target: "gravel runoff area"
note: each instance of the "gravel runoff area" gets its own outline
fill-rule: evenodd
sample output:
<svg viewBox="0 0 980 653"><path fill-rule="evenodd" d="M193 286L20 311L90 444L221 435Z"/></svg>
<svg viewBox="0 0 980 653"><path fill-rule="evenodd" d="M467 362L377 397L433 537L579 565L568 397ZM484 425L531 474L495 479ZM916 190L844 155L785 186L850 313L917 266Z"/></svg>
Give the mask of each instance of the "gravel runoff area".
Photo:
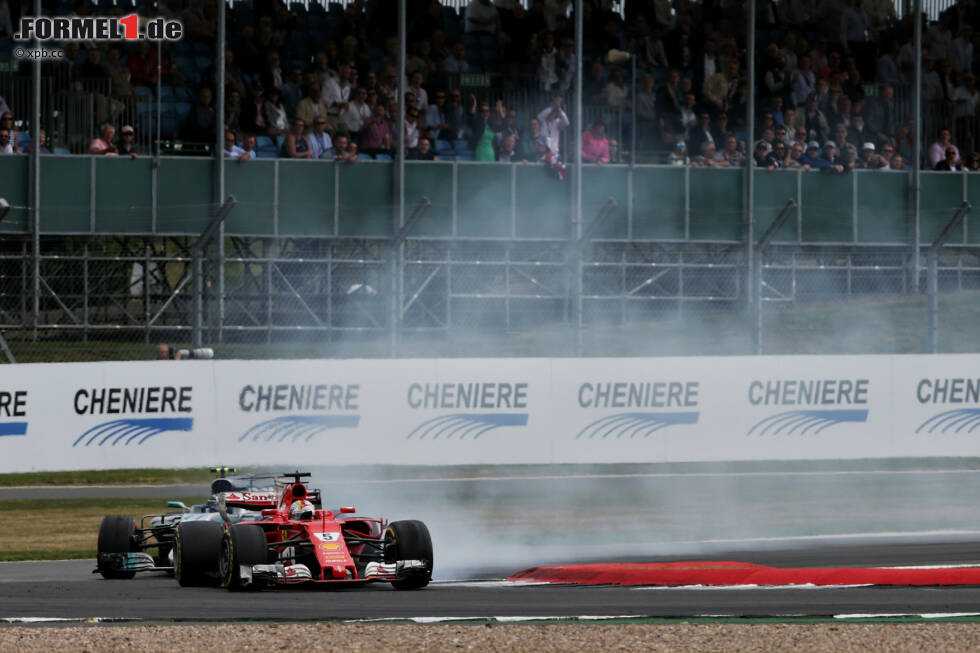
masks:
<svg viewBox="0 0 980 653"><path fill-rule="evenodd" d="M56 626L0 626L0 651L66 650L83 652L176 650L181 651L387 651L577 651L588 650L631 651L876 651L975 650L980 648L980 624L946 622L922 623L814 623L810 624L762 623L580 624L384 624L331 622L310 624L130 625Z"/></svg>

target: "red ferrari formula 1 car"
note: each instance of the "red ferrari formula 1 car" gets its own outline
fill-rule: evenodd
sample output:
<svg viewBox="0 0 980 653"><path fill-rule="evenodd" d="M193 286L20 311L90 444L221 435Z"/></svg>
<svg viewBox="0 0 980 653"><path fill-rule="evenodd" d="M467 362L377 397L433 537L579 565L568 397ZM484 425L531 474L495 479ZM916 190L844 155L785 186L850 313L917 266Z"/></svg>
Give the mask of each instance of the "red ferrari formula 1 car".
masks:
<svg viewBox="0 0 980 653"><path fill-rule="evenodd" d="M275 484L275 506L261 510L261 520L232 522L229 518L222 523L201 521L182 522L177 526L174 539L174 575L181 586L219 585L233 590L303 583L347 584L380 581L389 582L397 589L414 590L424 588L431 579L433 564L431 537L423 522L411 520L390 522L356 515L353 507L342 507L335 511L322 509L319 490L309 490L303 480L311 474L296 472L281 475ZM244 492L225 492L218 496L219 511L237 508L250 499Z"/></svg>

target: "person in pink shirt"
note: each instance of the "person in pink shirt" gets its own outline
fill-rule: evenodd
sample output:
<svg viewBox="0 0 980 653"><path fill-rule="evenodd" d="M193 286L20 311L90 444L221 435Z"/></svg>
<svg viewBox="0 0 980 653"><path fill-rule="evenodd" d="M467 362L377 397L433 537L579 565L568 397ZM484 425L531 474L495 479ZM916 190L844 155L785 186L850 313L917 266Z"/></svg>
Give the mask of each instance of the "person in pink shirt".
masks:
<svg viewBox="0 0 980 653"><path fill-rule="evenodd" d="M609 143L605 133L605 121L601 118L597 118L594 122L591 129L582 133L582 159L583 163L596 163L598 166L609 162L610 158L609 153Z"/></svg>
<svg viewBox="0 0 980 653"><path fill-rule="evenodd" d="M92 140L89 150L90 154L113 156L118 155L118 150L116 146L113 142L115 135L115 128L109 124L103 124L100 137Z"/></svg>

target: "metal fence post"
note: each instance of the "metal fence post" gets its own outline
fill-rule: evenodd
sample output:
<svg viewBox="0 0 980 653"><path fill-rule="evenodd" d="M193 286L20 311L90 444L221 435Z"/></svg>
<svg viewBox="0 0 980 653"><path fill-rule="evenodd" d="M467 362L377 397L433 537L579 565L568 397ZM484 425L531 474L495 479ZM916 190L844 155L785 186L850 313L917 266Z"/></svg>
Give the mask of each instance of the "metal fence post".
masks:
<svg viewBox="0 0 980 653"><path fill-rule="evenodd" d="M763 234L756 246L755 256L753 257L749 292L752 296L752 306L755 318L753 337L755 354L760 356L763 352L763 301L762 256L777 232L782 228L797 205L794 199L789 199L780 212Z"/></svg>
<svg viewBox="0 0 980 653"><path fill-rule="evenodd" d="M234 196L229 196L218 209L208 225L200 235L192 247L193 306L192 347L197 348L203 346L202 338L203 322L203 257L206 249L211 240L221 231L221 226L237 202Z"/></svg>
<svg viewBox="0 0 980 653"><path fill-rule="evenodd" d="M390 302L390 309L391 313L389 322L390 336L390 357L398 357L398 338L401 321L402 306L404 257L403 250L408 234L422 216L431 203L428 197L423 196L412 213L391 239L389 255L391 297Z"/></svg>
<svg viewBox="0 0 980 653"><path fill-rule="evenodd" d="M928 303L928 348L930 353L938 353L938 256L941 249L957 227L961 223L972 207L968 202L964 201L951 218L937 238L932 243L927 251L927 281Z"/></svg>

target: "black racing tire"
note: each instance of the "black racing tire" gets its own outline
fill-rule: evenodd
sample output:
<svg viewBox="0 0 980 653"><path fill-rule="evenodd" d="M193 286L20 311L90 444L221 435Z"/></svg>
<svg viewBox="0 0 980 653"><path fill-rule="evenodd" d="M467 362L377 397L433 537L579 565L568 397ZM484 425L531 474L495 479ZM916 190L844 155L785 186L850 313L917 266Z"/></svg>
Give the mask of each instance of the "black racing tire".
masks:
<svg viewBox="0 0 980 653"><path fill-rule="evenodd" d="M415 520L404 520L390 523L384 534L384 563L391 564L403 560L425 560L425 567L409 569L402 572L398 579L391 582L394 588L400 590L418 590L428 585L431 579L433 566L433 553L430 533L423 522Z"/></svg>
<svg viewBox="0 0 980 653"><path fill-rule="evenodd" d="M174 574L179 585L184 587L213 586L217 584L219 560L221 555L223 530L221 525L216 522L199 521L195 522L180 523L175 530L174 545Z"/></svg>
<svg viewBox="0 0 980 653"><path fill-rule="evenodd" d="M220 585L232 591L244 589L240 572L242 565L266 564L269 558L267 541L264 529L260 526L254 525L232 525L225 530L222 541L222 550L219 565Z"/></svg>
<svg viewBox="0 0 980 653"><path fill-rule="evenodd" d="M136 530L136 521L127 516L111 515L104 517L99 527L97 553L126 553L138 551L135 538ZM135 575L135 571L122 571L99 568L100 574L106 579L132 579Z"/></svg>

